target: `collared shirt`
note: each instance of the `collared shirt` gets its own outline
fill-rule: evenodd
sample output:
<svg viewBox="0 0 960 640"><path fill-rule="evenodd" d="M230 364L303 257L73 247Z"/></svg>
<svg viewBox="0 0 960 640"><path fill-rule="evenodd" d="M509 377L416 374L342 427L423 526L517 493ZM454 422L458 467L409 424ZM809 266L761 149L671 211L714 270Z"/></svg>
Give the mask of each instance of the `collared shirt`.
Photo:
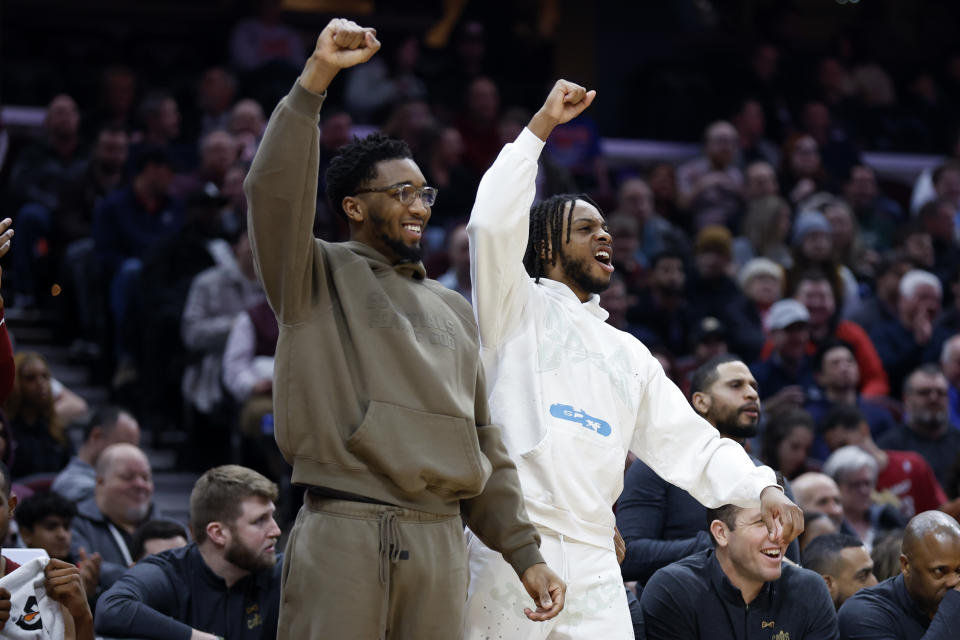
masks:
<svg viewBox="0 0 960 640"><path fill-rule="evenodd" d="M263 640L276 638L280 598L280 578L283 558L279 556L273 569L249 575L228 588L224 580L208 567L195 543L147 557L124 574L98 601L96 616L96 630L98 635L164 640L189 640L192 628L234 640Z"/></svg>
<svg viewBox="0 0 960 640"><path fill-rule="evenodd" d="M718 638L753 640L837 640L839 636L834 606L824 580L814 572L787 564L783 565L781 576L777 581L765 583L756 598L748 604L744 603L740 590L733 586L724 573L713 549L708 549L663 568L654 575L644 588L641 601L648 640L711 640Z"/></svg>
<svg viewBox="0 0 960 640"><path fill-rule="evenodd" d="M944 596L933 619L923 612L909 594L902 575L898 575L875 586L860 590L842 605L838 614L841 637L845 640L944 640L955 638L960 627L960 593L950 589Z"/></svg>

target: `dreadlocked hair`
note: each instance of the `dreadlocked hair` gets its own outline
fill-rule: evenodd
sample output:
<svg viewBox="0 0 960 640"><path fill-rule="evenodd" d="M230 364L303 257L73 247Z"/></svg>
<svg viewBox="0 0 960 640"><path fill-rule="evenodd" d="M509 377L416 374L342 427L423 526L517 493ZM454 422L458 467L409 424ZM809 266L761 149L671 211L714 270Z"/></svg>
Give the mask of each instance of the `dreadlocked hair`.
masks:
<svg viewBox="0 0 960 640"><path fill-rule="evenodd" d="M362 139L354 137L353 141L341 147L336 156L331 160L325 175L327 185L326 190L330 207L341 215L347 217L341 205L344 198L355 194L357 190L377 177L376 163L389 160L412 158L412 153L406 142L390 138L382 133L374 133Z"/></svg>
<svg viewBox="0 0 960 640"><path fill-rule="evenodd" d="M594 207L602 214L599 206L586 194L557 194L531 207L527 248L523 260L524 266L529 275L539 284L539 278L544 275L547 265L556 265L558 258L562 253L562 245L570 241L572 222L572 216L576 201L585 201ZM563 240L563 223L564 213L566 217L566 236Z"/></svg>

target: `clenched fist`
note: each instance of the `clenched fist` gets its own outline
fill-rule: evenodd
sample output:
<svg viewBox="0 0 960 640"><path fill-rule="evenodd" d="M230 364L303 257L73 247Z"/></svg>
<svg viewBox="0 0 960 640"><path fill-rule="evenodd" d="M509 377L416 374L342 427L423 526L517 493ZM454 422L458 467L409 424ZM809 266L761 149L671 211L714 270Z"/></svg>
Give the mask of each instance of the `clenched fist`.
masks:
<svg viewBox="0 0 960 640"><path fill-rule="evenodd" d="M362 27L352 21L344 19L332 19L319 35L315 49L307 62L299 82L308 90L318 93L322 93L339 70L351 67L365 62L371 58L381 46L374 29Z"/></svg>
<svg viewBox="0 0 960 640"><path fill-rule="evenodd" d="M582 113L593 101L596 96L596 90L587 91L584 87L562 79L556 82L543 105L533 118L528 126L533 133L543 140L547 139L554 128L558 125L568 122Z"/></svg>

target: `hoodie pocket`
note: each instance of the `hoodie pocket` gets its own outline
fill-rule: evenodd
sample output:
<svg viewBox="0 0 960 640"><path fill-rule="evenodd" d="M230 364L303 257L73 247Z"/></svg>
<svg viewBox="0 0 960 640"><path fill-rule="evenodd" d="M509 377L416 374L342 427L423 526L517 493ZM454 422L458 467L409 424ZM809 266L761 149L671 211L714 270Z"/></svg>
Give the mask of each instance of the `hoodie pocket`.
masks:
<svg viewBox="0 0 960 640"><path fill-rule="evenodd" d="M467 419L419 411L379 401L370 401L362 423L346 441L346 448L366 463L372 471L386 475L402 490L414 495L430 487L440 493L469 496L475 495L481 491L491 471L490 463L480 451L476 430L472 422Z"/></svg>

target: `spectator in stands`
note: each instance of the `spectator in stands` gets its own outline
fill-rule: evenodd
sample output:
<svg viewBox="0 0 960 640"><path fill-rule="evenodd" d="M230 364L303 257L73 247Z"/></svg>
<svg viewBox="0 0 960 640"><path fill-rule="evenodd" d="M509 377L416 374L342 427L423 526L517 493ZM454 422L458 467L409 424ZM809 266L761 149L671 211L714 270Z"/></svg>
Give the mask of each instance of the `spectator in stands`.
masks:
<svg viewBox="0 0 960 640"><path fill-rule="evenodd" d="M873 496L878 474L878 463L873 456L856 446L845 446L833 452L823 465L823 472L831 477L839 487L845 520L863 542L868 550L872 548L872 544L884 531L904 527L907 521L893 505L875 502Z"/></svg>
<svg viewBox="0 0 960 640"><path fill-rule="evenodd" d="M679 227L688 227L687 221L682 218L677 203L677 193L676 170L673 164L666 162L660 162L652 167L646 178L653 195L654 210L662 217Z"/></svg>
<svg viewBox="0 0 960 640"><path fill-rule="evenodd" d="M896 229L906 220L905 215L900 205L894 201L880 194L874 169L866 165L860 164L851 168L843 190L845 198L854 211L861 230L861 236L868 247L879 250L890 248L893 244Z"/></svg>
<svg viewBox="0 0 960 640"><path fill-rule="evenodd" d="M708 126L704 139L704 155L682 164L677 170L677 195L679 207L689 211L693 230L698 231L705 226L717 224L735 228L742 204L740 197L744 177L737 165L738 144L736 131L729 122L719 121Z"/></svg>
<svg viewBox="0 0 960 640"><path fill-rule="evenodd" d="M762 525L758 510L727 505L707 511L713 547L659 570L645 586L641 599L646 635L649 640L722 637L746 637L748 629L768 629L773 638L838 640L837 620L830 594L823 580L816 573L782 561L784 546L771 542Z"/></svg>
<svg viewBox="0 0 960 640"><path fill-rule="evenodd" d="M149 461L140 449L130 444L114 444L101 454L97 467L97 483L94 496L77 504L78 514L72 525L72 551L77 554L82 546L88 553L99 553L102 557L99 585L101 589L108 589L127 569L134 561L131 551L132 537L138 526L151 518L153 489L152 473Z"/></svg>
<svg viewBox="0 0 960 640"><path fill-rule="evenodd" d="M50 557L75 564L79 569L86 593L91 597L95 594L99 579L101 560L99 553L86 554L85 550L78 548L76 556L71 552L71 543L72 537L71 524L77 513L75 503L52 491L38 493L19 501L16 510L16 520L23 543L28 548L45 550Z"/></svg>
<svg viewBox="0 0 960 640"><path fill-rule="evenodd" d="M704 530L706 509L687 492L663 480L646 464L639 460L632 463L624 481L624 489L617 503L617 526L626 544L626 555L620 569L625 580L637 580L643 584L659 569L694 553L711 548L709 534ZM721 355L707 362L694 373L691 383L691 404L695 411L719 431L722 436L742 443L756 435L761 412L755 381L746 365L734 355ZM788 553L797 561L799 547L792 544ZM754 463L760 466L761 462L753 457Z"/></svg>
<svg viewBox="0 0 960 640"><path fill-rule="evenodd" d="M766 138L766 120L762 105L756 99L749 98L742 100L737 111L733 115L731 120L738 134L739 146L739 159L743 167L755 162L764 162L775 167L780 164L780 152L776 144Z"/></svg>
<svg viewBox="0 0 960 640"><path fill-rule="evenodd" d="M733 242L734 260L739 267L756 257L765 257L775 262L788 270L793 264L793 259L785 241L789 233L791 221L791 212L788 203L782 198L776 195L766 195L748 201L746 212L740 227L740 236Z"/></svg>
<svg viewBox="0 0 960 640"><path fill-rule="evenodd" d="M683 233L655 211L653 194L648 184L642 178L628 178L620 186L617 198L617 208L610 217L627 216L636 221L638 227L637 232L638 247L642 266L647 267L651 258L680 240Z"/></svg>
<svg viewBox="0 0 960 640"><path fill-rule="evenodd" d="M960 335L955 335L945 342L941 352L940 361L941 369L948 383L948 407L950 424L955 428L960 429Z"/></svg>
<svg viewBox="0 0 960 640"><path fill-rule="evenodd" d="M450 264L450 268L437 279L440 283L464 296L467 300L472 302L472 286L470 276L470 266L469 239L466 232L466 224L462 223L451 229L448 235L448 241L447 252Z"/></svg>
<svg viewBox="0 0 960 640"><path fill-rule="evenodd" d="M745 264L737 274L737 280L743 295L735 297L725 305L723 314L730 329L730 350L739 355L747 362L756 361L760 356L765 340L764 323L773 304L782 298L784 289L784 270L780 265L766 258L754 258Z"/></svg>
<svg viewBox="0 0 960 640"><path fill-rule="evenodd" d="M233 106L230 112L228 131L235 137L239 147L239 161L243 163L251 162L255 154L266 125L266 119L262 108L259 103L251 99L241 99Z"/></svg>
<svg viewBox="0 0 960 640"><path fill-rule="evenodd" d="M823 214L830 226L831 232L833 259L839 266L846 269L859 280L872 279L879 256L876 252L864 246L858 221L849 205L841 199L831 199L822 206ZM850 313L856 313L859 309L852 309Z"/></svg>
<svg viewBox="0 0 960 640"><path fill-rule="evenodd" d="M196 86L196 94L198 114L198 119L195 137L202 138L217 130L229 130L231 122L231 107L235 99L237 90L237 82L235 77L228 71L222 67L214 66L203 71Z"/></svg>
<svg viewBox="0 0 960 640"><path fill-rule="evenodd" d="M181 116L179 107L173 95L165 90L154 90L146 95L139 107L139 118L143 127L142 133L134 135L128 158L128 166L134 170L139 166L141 154L156 148L162 149L166 152L175 171L185 171L191 169L195 163L196 151L185 142L180 142L181 130Z"/></svg>
<svg viewBox="0 0 960 640"><path fill-rule="evenodd" d="M830 339L839 340L849 345L857 364L860 378L858 389L866 396L886 396L890 389L886 374L876 349L869 336L862 328L851 321L842 319L837 312L835 293L828 278L823 272L810 270L803 273L797 277L793 296L807 309L810 319L810 341L806 348L808 354L814 355L819 347Z"/></svg>
<svg viewBox="0 0 960 640"><path fill-rule="evenodd" d="M696 323L691 336L692 346L692 353L688 356L677 359L673 377L685 395L689 396L693 373L702 366L714 358L727 354L729 350L727 341L728 329L719 319L713 316L705 316ZM603 304L603 294L600 300Z"/></svg>
<svg viewBox="0 0 960 640"><path fill-rule="evenodd" d="M783 143L782 164L779 174L782 193L793 206L800 209L807 199L816 193L828 189L829 179L821 163L820 149L818 143L812 136L804 134L793 134Z"/></svg>
<svg viewBox="0 0 960 640"><path fill-rule="evenodd" d="M273 452L275 448L272 429L263 430L263 418L274 410L272 402L274 359L279 332L276 318L265 299L238 314L226 342L223 359L223 384L240 407L239 420L240 432L243 438L242 450L246 464L255 468L265 468L270 456L265 455L264 447Z"/></svg>
<svg viewBox="0 0 960 640"><path fill-rule="evenodd" d="M801 409L789 409L770 417L762 435L761 460L789 480L811 470L808 463L809 453L814 440L815 428L814 422L808 413Z"/></svg>
<svg viewBox="0 0 960 640"><path fill-rule="evenodd" d="M769 337L769 352L750 367L758 381L760 396L768 403L768 410L773 411L791 407L797 408L803 405L809 390L814 385L812 361L806 350L810 334L810 316L804 305L794 299L784 299L772 304L766 320Z"/></svg>
<svg viewBox="0 0 960 640"><path fill-rule="evenodd" d="M545 151L553 161L571 175L577 186L577 191L588 193L603 202L614 196L604 155L602 151L599 126L588 111L573 120L557 127L546 143Z"/></svg>
<svg viewBox="0 0 960 640"><path fill-rule="evenodd" d="M438 197L432 209L431 220L440 228L467 217L472 208L479 180L475 174L463 163L464 145L462 137L457 128L436 126L425 130L424 153L418 163L423 169L425 177L431 185L435 185L443 195Z"/></svg>
<svg viewBox="0 0 960 640"><path fill-rule="evenodd" d="M112 65L105 68L101 73L97 107L91 118L86 118L87 124L93 127L92 132L106 128L118 128L129 134L134 130L134 107L137 94L137 77L135 71L129 67L121 65Z"/></svg>
<svg viewBox="0 0 960 640"><path fill-rule="evenodd" d="M643 331L642 336L650 338L645 343L661 344L675 354L686 353L692 321L684 293L686 281L684 266L684 256L679 252L668 249L651 258L649 284L648 288L638 294L636 303L628 312L628 322L637 325Z"/></svg>
<svg viewBox="0 0 960 640"><path fill-rule="evenodd" d="M872 332L871 337L889 378L892 390L900 390L907 375L923 363L935 362L940 354L941 346L947 337L942 328L936 327L935 321L941 309L942 287L938 278L929 272L915 269L904 275L898 286L898 297L895 317L877 325Z"/></svg>
<svg viewBox="0 0 960 640"><path fill-rule="evenodd" d="M931 235L920 221L916 221L905 224L897 230L894 245L895 250L900 252L913 261L917 267L931 272L936 267L936 256Z"/></svg>
<svg viewBox="0 0 960 640"><path fill-rule="evenodd" d="M841 406L828 413L821 425L824 439L831 452L847 446L856 446L873 456L877 463L878 473L876 484L876 491L888 491L898 499L901 513L908 519L920 512L939 508L947 501L947 497L927 461L920 454L910 451L884 450L877 446L872 437L870 428L861 412L851 406Z"/></svg>
<svg viewBox="0 0 960 640"><path fill-rule="evenodd" d="M640 245L641 226L635 218L619 213L614 213L606 218L608 232L617 248L611 259L616 275L620 277L631 292L639 292L646 283L648 274L646 268L649 263L647 257L641 252Z"/></svg>
<svg viewBox="0 0 960 640"><path fill-rule="evenodd" d="M901 566L902 544L904 529L888 531L875 545L871 552L871 557L874 563L874 573L880 583L901 574Z"/></svg>
<svg viewBox="0 0 960 640"><path fill-rule="evenodd" d="M86 166L87 156L81 144L79 128L80 124L80 114L76 103L72 97L66 94L57 94L48 105L44 121L44 139L24 149L19 155L12 169L10 178L11 194L17 204L29 204L42 206L47 216L55 206L60 189L64 184L80 175ZM17 214L19 228L25 218L36 215L31 207ZM33 247L24 245L24 250L34 251Z"/></svg>
<svg viewBox="0 0 960 640"><path fill-rule="evenodd" d="M138 563L146 557L158 554L171 549L177 549L187 546L189 542L189 538L185 529L180 523L170 520L158 519L148 521L139 526L134 534L131 546L131 551L134 561Z"/></svg>
<svg viewBox="0 0 960 640"><path fill-rule="evenodd" d="M345 105L358 121L365 124L375 124L381 121L390 105L411 100L424 100L427 96L427 88L423 81L417 74L417 68L420 56L420 45L417 36L411 35L396 40L393 50L374 58L366 64L354 67L347 73L344 94Z"/></svg>
<svg viewBox="0 0 960 640"><path fill-rule="evenodd" d="M126 443L138 446L140 439L140 429L136 419L128 412L112 405L104 405L91 416L85 427L83 443L64 469L54 479L51 490L76 503L80 502L93 496L96 483L96 466L101 455L106 448L116 443Z"/></svg>
<svg viewBox="0 0 960 640"><path fill-rule="evenodd" d="M464 107L455 124L462 136L464 145L464 162L477 175L481 175L490 165L500 150L499 125L500 99L498 87L490 77L481 76L472 80L468 86L464 98Z"/></svg>
<svg viewBox="0 0 960 640"><path fill-rule="evenodd" d="M200 142L200 164L192 174L181 174L176 177L170 187L171 194L181 199L194 192L203 188L209 183L214 185L218 190L222 188L227 172L237 161L240 149L236 138L226 130L214 130L204 136Z"/></svg>
<svg viewBox="0 0 960 640"><path fill-rule="evenodd" d="M100 598L96 620L97 632L103 635L163 640L178 637L200 640L239 636L266 640L276 638L280 601L281 563L274 548L281 531L273 517L278 491L276 485L252 470L233 465L212 468L196 482L190 498L190 520L195 543L144 558Z"/></svg>
<svg viewBox="0 0 960 640"><path fill-rule="evenodd" d="M808 472L794 479L791 485L794 489L798 504L804 512L820 512L828 516L838 532L847 533L853 533L849 526L845 526L840 491L835 481L829 476L823 473L815 472Z"/></svg>
<svg viewBox="0 0 960 640"><path fill-rule="evenodd" d="M238 314L264 300L264 294L255 272L249 236L244 228L232 238L233 260L210 268L197 275L192 282L184 307L181 327L183 342L196 361L184 370L182 391L204 426L198 435L208 433L216 426L227 427L216 419L224 399L221 382L223 355L229 333ZM196 444L204 449L201 443L212 443L207 437Z"/></svg>
<svg viewBox="0 0 960 640"><path fill-rule="evenodd" d="M830 337L818 349L814 358L814 376L819 392L808 397L804 407L822 429L825 416L832 410L839 407L855 408L861 411L873 437L878 437L895 426L895 421L889 410L875 399L864 397L859 393L860 379L859 368L852 349L848 343ZM817 459L824 460L831 450L838 447L828 447L822 436L816 438L813 453Z"/></svg>
<svg viewBox="0 0 960 640"><path fill-rule="evenodd" d="M861 162L859 156L859 152L842 126L835 124L831 108L822 102L814 100L802 105L802 126L806 133L814 139L818 146L818 155L824 171L824 175L828 180L825 185L832 192L836 192L834 186L844 177L849 174L850 167Z"/></svg>
<svg viewBox="0 0 960 640"><path fill-rule="evenodd" d="M314 226L316 235L325 239L333 241L340 239L342 234L341 225L341 216L335 213L339 208L334 206L331 210L331 205L326 198L326 171L332 158L338 153L339 148L349 143L352 138L353 119L348 112L334 108L324 109L321 115L319 150L318 191L317 214Z"/></svg>
<svg viewBox="0 0 960 640"><path fill-rule="evenodd" d="M890 257L881 259L876 269L876 276L873 284L874 290L873 296L862 301L860 309L855 312L850 319L863 328L870 334L874 332L876 327L888 321L892 321L896 318L899 283L903 276L915 266L911 260L901 254L896 254Z"/></svg>
<svg viewBox="0 0 960 640"><path fill-rule="evenodd" d="M14 444L15 457L11 473L18 479L37 474L50 474L58 472L66 466L74 450L66 432L66 425L56 412L51 384L51 374L46 361L40 354L33 352L20 352L14 358L16 366L16 382L4 405L4 410L9 418Z"/></svg>
<svg viewBox="0 0 960 640"><path fill-rule="evenodd" d="M689 313L694 320L715 314L725 306L741 296L740 289L731 277L732 235L727 228L720 226L706 226L698 233L694 243L693 270L686 283L686 296L689 306ZM691 345L684 345L683 350L676 353L681 354L689 352Z"/></svg>
<svg viewBox="0 0 960 640"><path fill-rule="evenodd" d="M802 565L806 568L820 574L827 586L836 609L859 590L876 585L878 581L873 572L873 560L861 540L853 536L838 533L821 536L810 543L802 553Z"/></svg>
<svg viewBox="0 0 960 640"><path fill-rule="evenodd" d="M269 65L276 65L292 71L298 69L302 64L306 49L298 31L282 22L282 0L262 0L259 15L239 22L235 25L230 37L230 54L232 65L243 72L258 71Z"/></svg>
<svg viewBox="0 0 960 640"><path fill-rule="evenodd" d="M834 307L839 307L839 316L847 317L855 313L859 304L859 289L855 278L848 268L838 262L834 254L832 228L824 215L817 211L808 210L800 213L795 220L793 238L793 266L788 273L788 288L795 291L798 286L800 278L812 271L820 271L826 276L833 290Z"/></svg>
<svg viewBox="0 0 960 640"><path fill-rule="evenodd" d="M955 218L958 210L954 203L944 198L938 198L924 205L919 212L919 220L922 227L930 238L934 257L933 270L944 283L951 277L960 261L960 250L956 245L957 231Z"/></svg>
<svg viewBox="0 0 960 640"><path fill-rule="evenodd" d="M904 535L900 562L903 574L871 588L862 590L845 602L838 614L842 638L888 638L900 640L945 640L955 636L960 617L960 529L955 519L940 512L928 511L915 516L909 523Z"/></svg>
<svg viewBox="0 0 960 640"><path fill-rule="evenodd" d="M770 163L760 160L747 164L744 174L743 196L748 206L755 200L771 196L779 195L780 189L778 178L774 167L780 163Z"/></svg>
<svg viewBox="0 0 960 640"><path fill-rule="evenodd" d="M801 559L805 549L812 541L821 536L837 533L838 529L831 519L826 514L816 511L804 511L804 531L798 538L799 546L801 554Z"/></svg>
<svg viewBox="0 0 960 640"><path fill-rule="evenodd" d="M949 470L960 451L960 431L950 428L948 404L948 382L936 364L925 364L915 370L907 377L904 387L905 424L890 430L878 439L877 443L881 448L917 452L928 461L941 485L946 485Z"/></svg>
<svg viewBox="0 0 960 640"><path fill-rule="evenodd" d="M960 210L960 162L953 160L942 165L934 171L932 178L936 198L946 200L954 205L956 210Z"/></svg>

